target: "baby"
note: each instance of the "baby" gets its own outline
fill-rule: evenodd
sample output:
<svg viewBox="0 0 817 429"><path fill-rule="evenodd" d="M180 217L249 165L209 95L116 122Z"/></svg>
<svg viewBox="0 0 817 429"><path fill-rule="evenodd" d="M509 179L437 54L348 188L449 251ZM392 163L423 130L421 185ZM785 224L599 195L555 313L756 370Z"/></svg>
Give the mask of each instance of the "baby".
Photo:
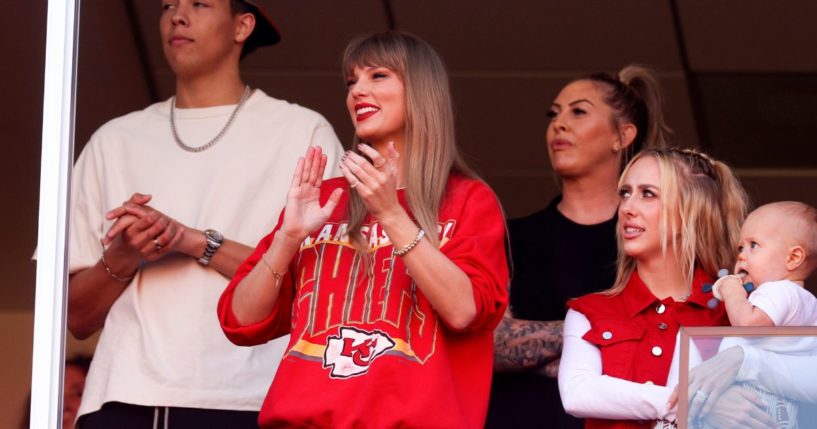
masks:
<svg viewBox="0 0 817 429"><path fill-rule="evenodd" d="M735 270L736 275L727 276L719 280L712 289L716 297L723 300L732 326L817 326L817 298L804 288L804 281L817 267L817 209L800 202L776 202L759 207L748 216L742 227ZM749 297L742 284L751 282L759 287Z"/></svg>
<svg viewBox="0 0 817 429"><path fill-rule="evenodd" d="M804 288L804 281L817 267L817 209L800 202L776 202L759 207L748 216L741 229L735 273L721 278L713 285L713 295L724 302L730 322L734 326L817 326L817 298ZM720 347L721 351L737 345L749 345L777 353L797 355L809 355L817 353L817 340L812 337L757 337L753 339L726 337ZM776 419L779 428L796 428L798 409L794 403L757 387L744 384L756 393L766 405L766 412ZM757 285L757 289L749 295L743 283Z"/></svg>

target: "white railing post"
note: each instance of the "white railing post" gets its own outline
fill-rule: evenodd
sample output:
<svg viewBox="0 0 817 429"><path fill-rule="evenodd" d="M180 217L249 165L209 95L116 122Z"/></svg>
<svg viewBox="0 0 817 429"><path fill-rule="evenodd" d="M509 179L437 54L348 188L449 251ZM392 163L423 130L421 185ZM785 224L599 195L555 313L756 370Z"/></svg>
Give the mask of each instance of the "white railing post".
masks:
<svg viewBox="0 0 817 429"><path fill-rule="evenodd" d="M61 428L63 368L65 335L65 299L67 275L67 251L70 185L73 151L75 79L78 32L79 0L48 0L43 113L43 122L39 209L37 262L32 369L31 428Z"/></svg>

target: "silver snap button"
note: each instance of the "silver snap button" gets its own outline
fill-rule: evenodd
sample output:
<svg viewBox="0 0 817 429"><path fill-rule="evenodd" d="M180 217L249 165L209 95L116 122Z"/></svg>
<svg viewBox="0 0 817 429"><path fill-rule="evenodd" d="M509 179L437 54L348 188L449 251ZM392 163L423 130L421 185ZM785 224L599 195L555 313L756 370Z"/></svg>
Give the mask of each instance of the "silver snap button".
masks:
<svg viewBox="0 0 817 429"><path fill-rule="evenodd" d="M613 336L612 332L608 331L604 331L602 334L602 338L605 340L610 340Z"/></svg>
<svg viewBox="0 0 817 429"><path fill-rule="evenodd" d="M661 356L663 352L662 348L658 346L654 346L651 351L653 355L657 357Z"/></svg>
<svg viewBox="0 0 817 429"><path fill-rule="evenodd" d="M654 385L654 383L653 382L648 380L649 381L647 381L643 384L650 385Z"/></svg>
<svg viewBox="0 0 817 429"><path fill-rule="evenodd" d="M659 304L655 309L658 314L662 314L665 313L666 309L666 306L663 304Z"/></svg>
<svg viewBox="0 0 817 429"><path fill-rule="evenodd" d="M668 327L667 323L662 322L658 324L658 329L661 330L666 330Z"/></svg>

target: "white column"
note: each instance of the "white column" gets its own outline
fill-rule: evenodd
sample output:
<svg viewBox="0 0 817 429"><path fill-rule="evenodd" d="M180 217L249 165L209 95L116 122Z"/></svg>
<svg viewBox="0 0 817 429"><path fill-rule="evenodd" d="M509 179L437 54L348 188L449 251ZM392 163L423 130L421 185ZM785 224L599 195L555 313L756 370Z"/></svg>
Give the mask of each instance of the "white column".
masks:
<svg viewBox="0 0 817 429"><path fill-rule="evenodd" d="M79 0L48 0L44 93L39 218L32 371L31 428L61 428L62 391L65 333L65 295L67 283L67 251L70 185L73 156L75 79L79 8Z"/></svg>

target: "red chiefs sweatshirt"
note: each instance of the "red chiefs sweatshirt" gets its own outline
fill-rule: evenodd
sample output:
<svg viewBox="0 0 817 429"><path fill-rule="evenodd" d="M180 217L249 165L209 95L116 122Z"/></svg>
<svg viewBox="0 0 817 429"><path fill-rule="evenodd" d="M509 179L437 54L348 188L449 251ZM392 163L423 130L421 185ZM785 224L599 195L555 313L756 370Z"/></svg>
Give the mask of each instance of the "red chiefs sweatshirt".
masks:
<svg viewBox="0 0 817 429"><path fill-rule="evenodd" d="M455 332L440 318L413 279L375 218L367 218L361 231L367 241L372 262L369 269L348 238L346 210L348 187L345 178L326 180L321 187L321 203L338 187L346 188L340 203L328 221L305 239L282 280L280 294L271 315L256 324L241 326L231 311L234 288L260 260L281 224L265 237L239 269L219 301L218 312L222 328L229 339L237 345L256 345L291 332L291 341L264 402L259 419L261 427L387 428L396 427L440 428L483 428L487 408L493 360L493 330L506 310L509 275L505 250L505 224L500 206L490 187L478 180L451 175L439 216L438 231L441 251L470 277L477 314L468 328ZM398 190L401 204L409 211L403 190Z"/></svg>

